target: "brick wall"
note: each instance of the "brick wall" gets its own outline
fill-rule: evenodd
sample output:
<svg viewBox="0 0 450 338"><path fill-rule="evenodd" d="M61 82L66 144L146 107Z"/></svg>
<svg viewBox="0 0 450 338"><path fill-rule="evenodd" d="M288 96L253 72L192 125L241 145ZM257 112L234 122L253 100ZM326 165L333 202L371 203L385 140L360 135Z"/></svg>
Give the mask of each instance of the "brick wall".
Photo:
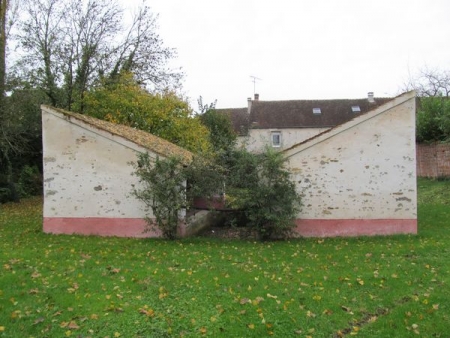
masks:
<svg viewBox="0 0 450 338"><path fill-rule="evenodd" d="M416 144L417 170L417 176L422 177L430 177L434 178L441 177L450 177L450 144Z"/></svg>

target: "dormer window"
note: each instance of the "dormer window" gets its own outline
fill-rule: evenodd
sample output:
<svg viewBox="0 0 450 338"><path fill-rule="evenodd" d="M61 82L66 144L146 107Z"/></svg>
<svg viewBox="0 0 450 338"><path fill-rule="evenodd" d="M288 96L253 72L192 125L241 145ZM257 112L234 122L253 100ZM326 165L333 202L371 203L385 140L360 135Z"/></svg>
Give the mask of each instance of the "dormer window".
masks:
<svg viewBox="0 0 450 338"><path fill-rule="evenodd" d="M272 147L281 147L281 132L277 131L275 131L271 133Z"/></svg>
<svg viewBox="0 0 450 338"><path fill-rule="evenodd" d="M313 108L313 113L314 115L318 115L321 114L321 109L319 108Z"/></svg>
<svg viewBox="0 0 450 338"><path fill-rule="evenodd" d="M357 113L357 112L361 112L360 106L354 105L356 106L352 106L352 108L351 106L352 112Z"/></svg>

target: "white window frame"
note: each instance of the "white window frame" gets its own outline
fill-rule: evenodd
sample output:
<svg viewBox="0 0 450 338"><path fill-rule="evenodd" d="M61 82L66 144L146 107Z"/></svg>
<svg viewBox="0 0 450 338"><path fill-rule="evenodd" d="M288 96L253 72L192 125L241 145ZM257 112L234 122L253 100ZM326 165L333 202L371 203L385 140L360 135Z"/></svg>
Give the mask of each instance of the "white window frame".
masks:
<svg viewBox="0 0 450 338"><path fill-rule="evenodd" d="M282 143L282 136L281 131L272 131L271 134L271 139L272 147L277 147L277 148L281 147ZM275 137L279 138L278 139L278 142L273 142L275 141Z"/></svg>

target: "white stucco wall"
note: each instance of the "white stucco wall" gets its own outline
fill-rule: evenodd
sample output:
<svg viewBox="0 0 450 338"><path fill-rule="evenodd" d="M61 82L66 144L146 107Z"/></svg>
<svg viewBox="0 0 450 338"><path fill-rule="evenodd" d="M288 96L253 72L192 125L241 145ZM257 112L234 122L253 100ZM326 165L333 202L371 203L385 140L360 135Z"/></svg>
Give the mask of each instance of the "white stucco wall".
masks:
<svg viewBox="0 0 450 338"><path fill-rule="evenodd" d="M136 161L137 151L146 151L133 143L96 128L77 120L68 122L64 116L43 108L43 134L44 152L43 156L44 174L44 218L59 217L67 218L74 217L135 218L143 218L146 214L152 217L151 210L145 214L143 204L131 196L132 184L139 185L137 177L131 175L133 170L129 162Z"/></svg>
<svg viewBox="0 0 450 338"><path fill-rule="evenodd" d="M247 136L238 138L238 145L244 145L246 149L252 152L258 152L263 150L266 145L272 145L271 136L273 132L281 132L281 147L273 147L280 150L287 149L294 145L302 142L330 128L282 128L280 129L250 129Z"/></svg>
<svg viewBox="0 0 450 338"><path fill-rule="evenodd" d="M288 165L299 190L303 195L303 208L297 218L302 219L417 219L416 198L415 124L415 93L407 93L372 111L286 152L286 156L289 160Z"/></svg>

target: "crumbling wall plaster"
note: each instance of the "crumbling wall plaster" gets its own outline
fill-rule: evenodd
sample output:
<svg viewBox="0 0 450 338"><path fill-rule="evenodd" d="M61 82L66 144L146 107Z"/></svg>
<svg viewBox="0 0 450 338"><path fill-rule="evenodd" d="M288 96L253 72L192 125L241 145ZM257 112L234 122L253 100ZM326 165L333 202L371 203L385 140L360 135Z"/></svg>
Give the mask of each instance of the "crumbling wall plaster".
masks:
<svg viewBox="0 0 450 338"><path fill-rule="evenodd" d="M336 128L286 152L289 168L300 192L303 196L303 208L297 218L301 219L331 220L344 219L417 219L415 136L414 132L415 124L415 103L414 96L408 99L398 99L383 111L377 110Z"/></svg>

